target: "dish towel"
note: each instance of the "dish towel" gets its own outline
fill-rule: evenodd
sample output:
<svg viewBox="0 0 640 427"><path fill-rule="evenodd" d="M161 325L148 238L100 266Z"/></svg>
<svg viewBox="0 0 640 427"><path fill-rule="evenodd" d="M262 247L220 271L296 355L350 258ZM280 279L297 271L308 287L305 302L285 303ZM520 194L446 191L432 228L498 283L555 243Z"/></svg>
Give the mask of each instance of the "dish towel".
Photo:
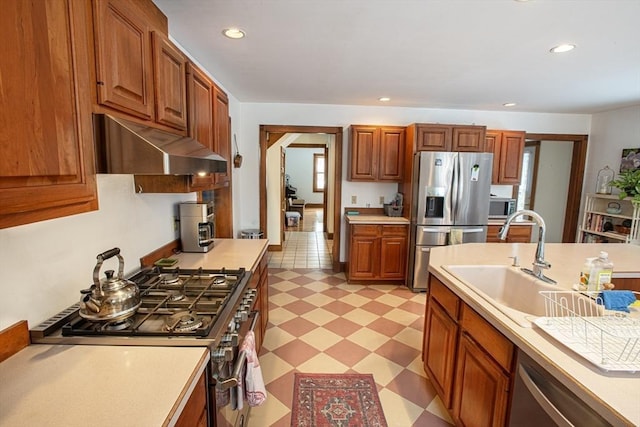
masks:
<svg viewBox="0 0 640 427"><path fill-rule="evenodd" d="M240 348L240 352L245 352L246 356L246 373L244 385L244 393L248 404L252 407L261 405L266 399L266 389L255 347L255 335L253 331L249 331L245 336Z"/></svg>
<svg viewBox="0 0 640 427"><path fill-rule="evenodd" d="M630 311L628 307L630 305L636 301L635 295L632 291L618 290L608 290L601 292L601 296L604 307L609 310L622 311L629 313Z"/></svg>
<svg viewBox="0 0 640 427"><path fill-rule="evenodd" d="M451 228L449 235L449 244L452 245L462 244L463 242L463 230L461 229Z"/></svg>

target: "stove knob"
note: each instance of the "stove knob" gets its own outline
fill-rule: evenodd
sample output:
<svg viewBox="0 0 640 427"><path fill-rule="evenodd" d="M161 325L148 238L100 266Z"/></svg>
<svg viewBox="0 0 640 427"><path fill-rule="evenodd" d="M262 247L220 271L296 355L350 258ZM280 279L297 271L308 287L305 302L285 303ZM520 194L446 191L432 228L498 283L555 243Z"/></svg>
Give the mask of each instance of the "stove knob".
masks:
<svg viewBox="0 0 640 427"><path fill-rule="evenodd" d="M222 336L221 341L221 345L230 346L234 347L238 346L238 334L236 333L227 333Z"/></svg>
<svg viewBox="0 0 640 427"><path fill-rule="evenodd" d="M248 315L247 311L237 311L234 316L234 319L238 322L242 322L247 321L248 317Z"/></svg>
<svg viewBox="0 0 640 427"><path fill-rule="evenodd" d="M233 349L230 347L219 347L214 350L214 351L212 355L212 359L217 363L227 362L233 360Z"/></svg>

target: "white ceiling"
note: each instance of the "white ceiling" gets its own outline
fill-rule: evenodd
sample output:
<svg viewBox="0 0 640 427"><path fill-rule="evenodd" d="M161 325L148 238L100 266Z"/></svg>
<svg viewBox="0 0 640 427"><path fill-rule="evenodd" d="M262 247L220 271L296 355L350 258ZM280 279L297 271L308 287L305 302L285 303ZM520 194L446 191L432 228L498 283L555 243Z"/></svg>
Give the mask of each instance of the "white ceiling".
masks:
<svg viewBox="0 0 640 427"><path fill-rule="evenodd" d="M508 0L153 0L168 17L170 34L241 102L303 103L320 104L380 105L379 96L390 96L392 100L382 105L413 107L570 113L591 113L640 104L640 0L531 0L527 2ZM243 40L229 40L220 33L227 27L240 27L248 34ZM576 43L577 49L565 54L550 54L549 48L564 42ZM516 102L517 106L508 109L501 105L506 102Z"/></svg>

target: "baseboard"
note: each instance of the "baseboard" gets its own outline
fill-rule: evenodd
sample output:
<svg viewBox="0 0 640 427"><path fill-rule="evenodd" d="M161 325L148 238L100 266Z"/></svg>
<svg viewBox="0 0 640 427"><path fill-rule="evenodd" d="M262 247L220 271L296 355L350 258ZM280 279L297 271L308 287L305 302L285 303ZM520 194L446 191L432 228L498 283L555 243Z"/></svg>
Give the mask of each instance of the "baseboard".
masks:
<svg viewBox="0 0 640 427"><path fill-rule="evenodd" d="M282 246L281 244L279 245L268 245L267 250L270 252L281 252L282 250Z"/></svg>
<svg viewBox="0 0 640 427"><path fill-rule="evenodd" d="M318 203L305 203L305 208L321 208L325 205L324 204Z"/></svg>

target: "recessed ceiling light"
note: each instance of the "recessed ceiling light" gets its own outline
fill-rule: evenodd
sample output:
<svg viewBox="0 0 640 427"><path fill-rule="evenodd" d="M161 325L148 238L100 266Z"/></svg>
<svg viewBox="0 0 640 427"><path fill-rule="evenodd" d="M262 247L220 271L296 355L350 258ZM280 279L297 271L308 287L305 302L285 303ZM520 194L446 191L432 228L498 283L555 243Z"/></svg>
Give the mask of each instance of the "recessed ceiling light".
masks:
<svg viewBox="0 0 640 427"><path fill-rule="evenodd" d="M562 53L567 52L572 50L577 46L573 44L561 44L550 49L551 54L552 53Z"/></svg>
<svg viewBox="0 0 640 427"><path fill-rule="evenodd" d="M234 39L239 39L244 38L246 34L243 30L236 28L230 28L223 30L222 34L229 38Z"/></svg>
<svg viewBox="0 0 640 427"><path fill-rule="evenodd" d="M516 103L512 102L506 102L508 103L504 103L503 106L506 107L512 107L516 105Z"/></svg>
<svg viewBox="0 0 640 427"><path fill-rule="evenodd" d="M387 97L381 97L380 96L379 101L383 102L387 102L391 100L391 98Z"/></svg>

